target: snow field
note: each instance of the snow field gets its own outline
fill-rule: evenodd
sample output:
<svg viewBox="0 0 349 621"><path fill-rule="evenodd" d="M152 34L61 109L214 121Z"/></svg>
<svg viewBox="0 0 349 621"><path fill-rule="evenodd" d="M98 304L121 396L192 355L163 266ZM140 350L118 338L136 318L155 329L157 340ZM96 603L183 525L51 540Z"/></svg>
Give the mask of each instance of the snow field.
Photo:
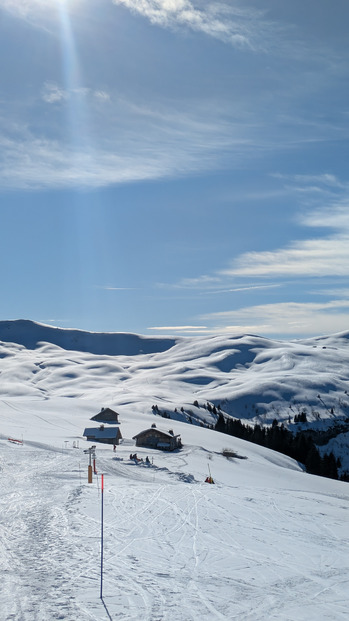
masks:
<svg viewBox="0 0 349 621"><path fill-rule="evenodd" d="M345 621L348 615L349 572L348 483L307 475L296 461L265 448L194 425L182 423L181 406L210 423L216 419L201 405L208 401L222 404L224 410L244 412L245 421L266 423L268 418L288 419L305 403L320 410L321 417L313 422L321 430L337 416L344 418L349 410L348 334L284 343L254 336L148 340L134 335L102 335L52 329L28 322L1 322L2 338L18 342L0 344L0 621L118 621L234 621ZM114 453L111 446L96 445L98 475L90 486L87 482L88 444L82 437L83 430L104 405L119 411L123 442ZM153 424L182 435L183 449L175 454L135 448L132 436ZM104 604L100 599L100 549L101 505L100 472L105 474L104 511ZM348 459L348 434L342 434L328 443L343 460ZM163 419L151 413L152 403L170 411L176 420ZM154 462L153 466L136 465L128 456L136 451L144 460L147 454ZM221 455L225 447L238 455L228 459ZM24 441L23 446L8 443L8 436ZM216 485L203 483L210 470ZM54 333L54 344L41 342ZM326 406L319 405L318 393Z"/></svg>
<svg viewBox="0 0 349 621"><path fill-rule="evenodd" d="M135 416L121 425L125 441L114 453L111 447L97 445L97 469L105 474L104 509L104 606L99 598L100 580L100 478L95 476L92 486L87 483L88 457L83 452L89 445L80 438L80 449L71 448L93 403L75 401L76 415L74 425L67 415L67 400L28 402L26 412L23 401L2 404L3 419L14 426L16 408L23 407L27 433L23 446L11 445L3 433L1 441L0 554L2 589L0 597L0 618L5 621L89 620L120 619L127 621L190 621L215 619L313 621L347 619L349 569L348 558L348 484L306 475L290 458L218 433L177 423L185 446L181 452L170 454L139 449L138 456L154 458L154 466L138 465L128 459L134 449L130 437L144 426L144 415ZM220 453L224 446L234 448L243 459L226 459ZM209 466L216 482L213 486L203 482Z"/></svg>

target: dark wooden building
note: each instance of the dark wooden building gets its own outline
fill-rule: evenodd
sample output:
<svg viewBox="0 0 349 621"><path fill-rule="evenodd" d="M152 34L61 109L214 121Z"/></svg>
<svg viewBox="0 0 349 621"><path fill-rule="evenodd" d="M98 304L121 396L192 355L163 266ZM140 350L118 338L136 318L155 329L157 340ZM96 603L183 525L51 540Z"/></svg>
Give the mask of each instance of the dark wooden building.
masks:
<svg viewBox="0 0 349 621"><path fill-rule="evenodd" d="M162 450L171 451L176 449L181 448L182 444L180 435L174 435L172 430L167 431L161 430L156 428L155 423L152 427L141 432L134 436L133 439L136 440L136 446L141 447L155 448Z"/></svg>
<svg viewBox="0 0 349 621"><path fill-rule="evenodd" d="M109 444L118 445L120 440L122 439L122 435L119 427L105 427L102 425L98 428L86 428L83 434L86 438L86 440L96 442L104 443Z"/></svg>
<svg viewBox="0 0 349 621"><path fill-rule="evenodd" d="M96 415L89 419L97 422L112 424L119 423L119 414L111 409L112 408L106 407L108 408L102 408L100 412Z"/></svg>

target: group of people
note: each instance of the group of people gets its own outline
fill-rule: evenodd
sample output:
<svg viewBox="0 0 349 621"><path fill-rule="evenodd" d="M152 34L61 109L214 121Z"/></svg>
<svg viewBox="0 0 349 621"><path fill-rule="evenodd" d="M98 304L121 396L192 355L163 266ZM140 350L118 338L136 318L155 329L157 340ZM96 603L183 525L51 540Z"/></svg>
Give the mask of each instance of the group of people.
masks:
<svg viewBox="0 0 349 621"><path fill-rule="evenodd" d="M142 460L138 458L137 453L133 454L130 454L130 460L141 461L142 461Z"/></svg>
<svg viewBox="0 0 349 621"><path fill-rule="evenodd" d="M136 463L141 462L143 462L143 458L138 458L137 453L133 454L130 454L130 460L134 460ZM148 464L153 463L153 459L151 463L150 460L148 456L145 459L145 463Z"/></svg>

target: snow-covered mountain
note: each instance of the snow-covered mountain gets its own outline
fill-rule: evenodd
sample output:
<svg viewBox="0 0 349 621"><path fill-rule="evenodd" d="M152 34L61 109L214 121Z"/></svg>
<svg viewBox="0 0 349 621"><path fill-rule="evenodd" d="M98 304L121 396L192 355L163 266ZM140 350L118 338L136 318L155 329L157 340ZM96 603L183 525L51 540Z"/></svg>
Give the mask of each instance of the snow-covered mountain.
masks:
<svg viewBox="0 0 349 621"><path fill-rule="evenodd" d="M303 467L287 456L198 425L215 423L217 416L207 404L219 406L226 414L269 425L275 417L292 428L294 416L306 408L309 425L325 428L347 418L348 360L348 333L301 341L281 342L255 336L157 339L125 334L93 334L75 330L64 330L23 321L0 323L0 572L1 576L0 621L45 621L49 619L174 621L212 619L319 621L347 618L349 568L348 559L348 483L305 474ZM115 451L108 445L97 444L97 471L105 473L104 512L104 601L100 600L100 554L101 498L99 473L87 484L88 444L81 434L104 405L118 411L123 440ZM133 435L155 423L166 430L170 427L182 437L183 450L172 453L134 447ZM348 446L345 432L330 440L344 456ZM140 458L149 457L153 465L129 460L136 449ZM171 422L156 415L153 406L171 416ZM216 485L203 482L210 472Z"/></svg>
<svg viewBox="0 0 349 621"><path fill-rule="evenodd" d="M172 408L195 401L224 405L224 412L254 422L269 423L275 418L284 422L305 408L309 422L349 416L349 332L323 337L285 342L248 335L237 337L222 336L183 338L154 338L122 333L95 333L50 327L28 321L1 321L0 335L2 366L1 393L11 392L13 372L20 371L23 386L34 396L77 396L73 387L78 385L79 396L93 397L99 389L110 390L112 401L121 405L126 393L139 400L148 408L151 402L158 400Z"/></svg>
<svg viewBox="0 0 349 621"><path fill-rule="evenodd" d="M217 416L207 409L207 403L220 407L225 414L239 418L249 424L270 425L274 419L284 424L292 431L308 428L319 430L334 428L329 447L342 460L343 470L349 470L349 332L323 337L293 341L277 341L250 335L235 337L223 336L184 338L152 338L133 334L115 333L94 333L56 328L24 320L0 322L0 396L26 395L34 398L71 397L96 400L129 412L135 410L151 414L153 405L162 413L174 419L212 425L216 424ZM302 411L308 422L305 426L294 422Z"/></svg>

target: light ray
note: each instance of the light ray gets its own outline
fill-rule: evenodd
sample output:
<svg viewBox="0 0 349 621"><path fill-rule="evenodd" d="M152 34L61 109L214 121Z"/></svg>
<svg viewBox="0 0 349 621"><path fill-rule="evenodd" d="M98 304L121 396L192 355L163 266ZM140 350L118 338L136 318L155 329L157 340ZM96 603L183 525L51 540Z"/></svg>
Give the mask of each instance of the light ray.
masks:
<svg viewBox="0 0 349 621"><path fill-rule="evenodd" d="M65 85L69 88L78 87L80 75L78 64L76 49L71 22L67 6L66 0L63 0L58 3L58 8L61 30L61 42L63 65L63 73L65 81Z"/></svg>
<svg viewBox="0 0 349 621"><path fill-rule="evenodd" d="M63 90L66 95L64 103L66 114L65 140L67 141L67 156L70 161L71 176L84 166L84 160L86 153L92 151L91 136L89 130L88 97L89 91L84 85L84 81L78 55L73 23L69 10L69 2L65 0L59 0L57 7L59 16L61 49ZM71 225L75 231L77 259L76 268L76 284L79 291L80 311L84 315L84 309L89 308L91 283L93 277L95 260L93 238L94 234L88 211L82 203L82 196L78 190L69 197L70 205L70 211L72 220Z"/></svg>
<svg viewBox="0 0 349 621"><path fill-rule="evenodd" d="M62 72L63 88L66 95L67 124L70 146L76 164L76 158L78 158L78 152L90 145L90 134L88 130L88 114L86 101L88 94L88 90L84 86L82 73L79 61L72 23L69 11L67 0L60 0L57 7L59 16L62 63Z"/></svg>

